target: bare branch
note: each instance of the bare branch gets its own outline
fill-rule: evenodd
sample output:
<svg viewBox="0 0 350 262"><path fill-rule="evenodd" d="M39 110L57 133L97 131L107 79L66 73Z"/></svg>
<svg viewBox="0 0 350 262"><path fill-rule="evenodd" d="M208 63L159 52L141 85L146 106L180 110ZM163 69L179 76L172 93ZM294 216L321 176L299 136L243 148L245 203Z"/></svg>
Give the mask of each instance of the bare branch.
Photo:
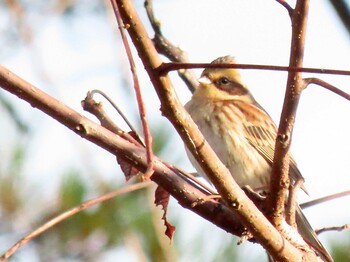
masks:
<svg viewBox="0 0 350 262"><path fill-rule="evenodd" d="M284 7L285 7L288 12L290 17L292 18L293 13L294 9L284 0L275 0Z"/></svg>
<svg viewBox="0 0 350 262"><path fill-rule="evenodd" d="M116 125L106 113L103 109L102 104L98 103L93 100L90 91L87 96L82 102L83 109L88 112L96 116L99 120L102 126L113 132L118 135L137 146L145 147L143 141L139 140L135 140L135 138L128 133L125 132ZM203 189L210 194L218 194L200 180L178 167L176 167L168 163L162 161L162 163L174 172L185 179L189 182L193 181L192 182Z"/></svg>
<svg viewBox="0 0 350 262"><path fill-rule="evenodd" d="M297 228L296 219L296 211L298 203L297 202L297 192L300 188L304 182L304 180L302 179L297 180L294 184L290 185L290 189L289 191L287 204L286 211L286 222L290 225L295 228Z"/></svg>
<svg viewBox="0 0 350 262"><path fill-rule="evenodd" d="M199 63L179 63L173 62L175 63L163 63L158 70L160 75L165 75L169 72L175 70L183 69L198 68L229 68L250 69L263 70L280 71L297 72L312 73L321 74L342 75L346 75L350 76L350 70L338 70L334 69L314 68L300 67L286 66L266 65L246 64L227 64L221 63L223 64Z"/></svg>
<svg viewBox="0 0 350 262"><path fill-rule="evenodd" d="M302 204L299 206L303 209L319 204L329 201L339 198L343 197L348 196L350 195L350 190L348 191L346 191L334 194L324 197L313 200Z"/></svg>
<svg viewBox="0 0 350 262"><path fill-rule="evenodd" d="M95 90L90 91L88 92L86 100L92 100L95 93L99 94L105 98L112 106L118 113L122 118L126 124L127 124L131 131L132 131L139 137L136 130L125 115L124 114L119 108L115 102L106 94L103 91L95 89ZM103 118L101 120L98 116L98 118L101 122L102 126L104 121L103 117L107 116L105 115L101 115L99 116ZM99 111L97 110L94 112L99 113L104 113L103 111ZM110 120L110 124L115 124L111 121Z"/></svg>
<svg viewBox="0 0 350 262"><path fill-rule="evenodd" d="M300 72L289 72L288 75L287 84L284 102L280 120L276 142L274 158L271 177L270 192L268 195L267 200L270 205L270 210L269 215L274 225L278 228L282 226L284 211L286 194L289 186L289 151L294 123L298 104L303 86L302 85L302 78ZM309 2L308 0L298 0L292 17L292 35L290 57L290 61L289 66L299 68L303 65L304 46L306 30Z"/></svg>
<svg viewBox="0 0 350 262"><path fill-rule="evenodd" d="M305 89L308 85L313 84L321 86L336 94L337 94L342 97L348 100L350 100L350 94L347 93L326 82L320 79L316 78L305 78L304 81L305 87L304 87Z"/></svg>
<svg viewBox="0 0 350 262"><path fill-rule="evenodd" d="M0 262L7 260L11 256L22 246L34 238L40 235L54 226L74 215L95 205L108 200L115 197L150 186L153 183L148 181L146 182L139 183L132 185L126 186L118 190L108 193L104 195L91 200L86 201L79 205L64 212L45 223L24 237L16 243L9 249L0 257Z"/></svg>
<svg viewBox="0 0 350 262"><path fill-rule="evenodd" d="M342 231L346 229L349 229L350 227L350 225L348 224L346 224L342 226L327 227L315 230L316 234L318 234L318 235L325 232L330 231Z"/></svg>
<svg viewBox="0 0 350 262"><path fill-rule="evenodd" d="M114 155L121 155L132 165L144 172L147 168L146 152L144 148L129 142L118 135L95 123L65 105L22 79L10 71L5 68L0 66L0 86L4 89L24 100L53 118L83 138L99 146ZM150 179L163 187L167 191L185 208L189 209L226 231L236 235L241 235L244 229L236 214L229 209L224 205L213 200L207 201L192 208L193 203L205 198L208 194L204 190L185 180L170 168L165 165L156 157L154 161L155 173Z"/></svg>
<svg viewBox="0 0 350 262"><path fill-rule="evenodd" d="M145 147L144 143L143 142L139 137L138 135L134 129L131 130L136 133L136 139L128 133L123 130L113 122L103 109L102 103L98 103L94 101L92 95L93 95L93 91L87 93L87 95L85 99L81 102L81 104L84 110L92 114L97 117L97 118L100 122L102 126L133 144L137 146L140 146ZM123 118L125 117L125 121L129 122L128 120L121 111L119 109L118 113L124 116ZM115 107L117 105L112 101L113 103Z"/></svg>
<svg viewBox="0 0 350 262"><path fill-rule="evenodd" d="M172 44L167 38L163 36L160 26L160 22L155 18L153 7L153 0L146 0L145 5L146 11L150 22L155 33L153 41L158 52L163 55L167 57L170 61L177 62L185 63L189 61L188 57L186 52L180 48ZM198 85L197 79L193 71L181 68L177 70L180 77L185 83L191 92L194 92Z"/></svg>
<svg viewBox="0 0 350 262"><path fill-rule="evenodd" d="M136 68L132 54L125 32L125 26L120 16L118 8L114 1L111 1L118 25L123 42L128 58L133 78L134 86L135 91L138 104L139 113L143 129L145 139L145 143L147 155L148 168L144 174L144 179L149 179L152 175L154 171L153 168L153 155L152 142L152 138L146 117L146 111L141 92L138 78Z"/></svg>

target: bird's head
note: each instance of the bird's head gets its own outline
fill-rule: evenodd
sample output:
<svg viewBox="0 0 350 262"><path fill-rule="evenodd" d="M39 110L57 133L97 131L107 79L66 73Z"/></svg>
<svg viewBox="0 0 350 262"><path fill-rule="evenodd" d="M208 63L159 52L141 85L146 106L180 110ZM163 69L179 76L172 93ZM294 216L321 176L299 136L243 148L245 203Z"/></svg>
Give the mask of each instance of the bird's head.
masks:
<svg viewBox="0 0 350 262"><path fill-rule="evenodd" d="M238 99L246 97L250 97L250 93L248 89L244 84L241 79L240 73L237 69L231 68L208 68L203 71L201 76L198 80L200 85L195 94L196 96L205 97L209 99L222 100L234 99ZM235 59L231 56L223 56L225 57L220 57L211 62L211 64L232 64L236 63Z"/></svg>

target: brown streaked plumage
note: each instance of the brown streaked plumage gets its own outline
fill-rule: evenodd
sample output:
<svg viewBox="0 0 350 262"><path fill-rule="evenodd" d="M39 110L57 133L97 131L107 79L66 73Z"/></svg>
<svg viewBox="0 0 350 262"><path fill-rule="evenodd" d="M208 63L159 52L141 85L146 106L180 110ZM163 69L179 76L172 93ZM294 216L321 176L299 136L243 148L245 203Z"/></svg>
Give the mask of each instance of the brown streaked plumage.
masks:
<svg viewBox="0 0 350 262"><path fill-rule="evenodd" d="M229 170L237 183L242 187L247 185L260 192L268 190L274 154L275 141L277 133L277 128L270 116L256 101L242 80L238 70L230 68L206 68L199 79L200 86L194 93L191 100L187 103L185 107L197 125L216 154ZM297 214L298 230L304 239L323 257L328 261L333 261L329 254L318 239L314 231L299 208ZM303 178L297 167L296 163L291 156L289 176L295 181ZM213 60L212 64L225 63L236 63L230 55ZM189 158L200 175L206 176L192 155L188 152Z"/></svg>

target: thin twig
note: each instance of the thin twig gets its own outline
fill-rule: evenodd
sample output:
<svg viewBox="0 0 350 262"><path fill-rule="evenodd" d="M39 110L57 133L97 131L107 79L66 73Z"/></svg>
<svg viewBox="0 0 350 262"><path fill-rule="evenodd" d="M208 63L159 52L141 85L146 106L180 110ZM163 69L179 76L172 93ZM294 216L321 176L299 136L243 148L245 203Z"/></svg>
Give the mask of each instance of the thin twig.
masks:
<svg viewBox="0 0 350 262"><path fill-rule="evenodd" d="M350 190L346 191L338 193L323 197L307 202L300 205L301 208L304 209L308 208L312 206L316 205L329 201L339 198L349 196L350 194Z"/></svg>
<svg viewBox="0 0 350 262"><path fill-rule="evenodd" d="M323 228L314 230L316 231L314 232L318 235L325 232L330 231L342 231L346 229L349 229L350 227L350 225L349 224L345 224L342 226L327 227Z"/></svg>
<svg viewBox="0 0 350 262"><path fill-rule="evenodd" d="M86 98L82 102L83 109L88 112L96 116L99 120L102 126L113 132L118 135L124 138L128 141L138 146L145 147L144 142L137 140L132 136L128 133L125 132L116 125L106 113L103 108L101 104L94 101L89 91ZM190 183L194 185L199 186L204 189L206 193L213 194L218 194L214 190L198 179L194 176L185 171L178 167L172 165L166 162L162 161L164 165L165 165L174 172L185 179Z"/></svg>
<svg viewBox="0 0 350 262"><path fill-rule="evenodd" d="M319 68L314 68L290 66L261 65L251 64L222 64L200 63L179 63L175 62L171 63L164 63L157 69L160 75L166 75L168 72L181 69L187 69L194 68L192 69L205 68L231 68L248 69L261 70L280 71L295 72L314 73L319 74L342 75L346 75L350 76L350 71L348 70L327 69Z"/></svg>
<svg viewBox="0 0 350 262"><path fill-rule="evenodd" d="M150 22L155 34L153 41L158 52L163 55L167 57L170 61L177 62L187 63L189 60L186 52L180 48L174 45L163 35L161 31L160 22L156 19L153 8L153 0L145 0L145 8ZM177 70L180 77L185 83L191 92L193 93L198 86L197 78L193 71L181 68L181 69Z"/></svg>
<svg viewBox="0 0 350 262"><path fill-rule="evenodd" d="M295 182L295 183L290 185L290 188L288 196L288 200L286 210L286 222L290 225L295 228L297 228L296 219L296 211L298 203L297 202L297 192L300 188L304 182L304 180L302 179L300 179Z"/></svg>
<svg viewBox="0 0 350 262"><path fill-rule="evenodd" d="M128 133L123 130L112 121L112 120L107 114L104 110L102 105L101 103L97 103L93 98L90 91L89 91L86 97L81 103L82 106L84 110L94 115L100 121L101 125L102 126L121 137L134 144L135 145L145 147L143 140L140 138L138 134L136 134L136 139Z"/></svg>
<svg viewBox="0 0 350 262"><path fill-rule="evenodd" d="M33 231L24 237L4 253L0 258L0 262L7 260L10 256L14 254L19 248L34 238L61 222L74 215L95 205L115 197L138 190L143 188L148 187L154 183L147 181L140 183L134 184L106 194L91 200L86 201L79 205L64 212L50 220Z"/></svg>
<svg viewBox="0 0 350 262"><path fill-rule="evenodd" d="M152 138L148 124L146 118L146 111L141 92L135 65L131 50L125 32L125 26L119 12L118 7L115 2L112 0L111 1L116 18L120 32L123 42L128 58L130 64L130 68L132 73L135 91L138 104L139 112L145 138L145 142L147 154L148 168L146 172L144 173L144 177L146 180L150 178L154 172L153 167L153 155L152 142Z"/></svg>
<svg viewBox="0 0 350 262"><path fill-rule="evenodd" d="M92 99L94 94L96 93L99 94L105 98L112 106L118 113L122 118L126 124L127 124L131 131L132 131L137 135L138 135L136 130L125 115L124 114L119 108L115 102L106 94L103 91L95 89L96 90L91 90L88 94L88 96L91 95L91 99Z"/></svg>
<svg viewBox="0 0 350 262"><path fill-rule="evenodd" d="M320 79L316 78L305 78L304 81L305 87L304 87L305 89L308 85L313 84L321 86L338 95L348 100L350 100L350 94L347 93L328 83Z"/></svg>
<svg viewBox="0 0 350 262"><path fill-rule="evenodd" d="M163 161L163 162L168 168L172 170L176 173L183 177L189 182L194 182L194 184L198 185L211 195L215 195L219 194L196 177L193 175L189 173L178 167L176 167L168 163Z"/></svg>
<svg viewBox="0 0 350 262"><path fill-rule="evenodd" d="M144 5L148 18L155 33L157 35L163 36L161 29L159 20L155 17L153 6L153 0L145 0Z"/></svg>
<svg viewBox="0 0 350 262"><path fill-rule="evenodd" d="M284 0L275 0L284 7L285 7L288 12L290 17L292 18L293 13L294 9Z"/></svg>

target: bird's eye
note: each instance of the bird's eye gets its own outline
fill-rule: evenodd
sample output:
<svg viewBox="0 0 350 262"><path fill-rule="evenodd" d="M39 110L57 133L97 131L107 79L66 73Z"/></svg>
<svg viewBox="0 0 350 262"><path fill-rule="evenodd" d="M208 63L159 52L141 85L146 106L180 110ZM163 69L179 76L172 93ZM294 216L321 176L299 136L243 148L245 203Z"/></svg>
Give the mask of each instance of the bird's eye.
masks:
<svg viewBox="0 0 350 262"><path fill-rule="evenodd" d="M223 77L219 79L219 84L224 85L226 85L230 82L228 78L224 77Z"/></svg>

